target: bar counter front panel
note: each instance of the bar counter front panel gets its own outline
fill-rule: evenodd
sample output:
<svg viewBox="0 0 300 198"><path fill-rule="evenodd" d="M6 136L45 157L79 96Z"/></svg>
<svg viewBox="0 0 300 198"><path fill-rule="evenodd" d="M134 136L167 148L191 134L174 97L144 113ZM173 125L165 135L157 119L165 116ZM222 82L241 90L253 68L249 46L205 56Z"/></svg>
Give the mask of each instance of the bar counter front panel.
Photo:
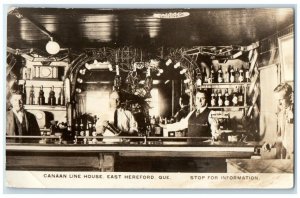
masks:
<svg viewBox="0 0 300 198"><path fill-rule="evenodd" d="M179 142L163 142L159 145L149 144L130 143L103 143L82 145L74 144L48 144L26 143L7 143L6 148L6 170L51 170L55 171L59 170L68 171L119 171L123 172L130 171L138 172L142 171L149 172L153 171L156 172L164 171L169 172L226 172L226 159L239 158L248 159L253 155L254 151L255 143L247 143L238 142L234 143L224 142L199 142L195 143Z"/></svg>

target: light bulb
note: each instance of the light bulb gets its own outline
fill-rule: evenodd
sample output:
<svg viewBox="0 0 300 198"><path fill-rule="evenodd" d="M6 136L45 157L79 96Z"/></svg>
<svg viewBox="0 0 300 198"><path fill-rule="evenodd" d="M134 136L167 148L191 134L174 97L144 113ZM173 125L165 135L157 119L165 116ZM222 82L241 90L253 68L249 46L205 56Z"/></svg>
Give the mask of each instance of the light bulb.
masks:
<svg viewBox="0 0 300 198"><path fill-rule="evenodd" d="M80 74L85 75L86 71L86 69L80 69L79 72Z"/></svg>
<svg viewBox="0 0 300 198"><path fill-rule="evenodd" d="M82 91L80 88L76 88L76 92L79 93L83 92Z"/></svg>
<svg viewBox="0 0 300 198"><path fill-rule="evenodd" d="M166 62L166 66L169 66L172 62L171 58L170 60L169 58Z"/></svg>
<svg viewBox="0 0 300 198"><path fill-rule="evenodd" d="M51 39L51 41L49 41L46 45L46 50L48 53L53 55L58 53L60 50L60 48L59 44Z"/></svg>
<svg viewBox="0 0 300 198"><path fill-rule="evenodd" d="M81 78L77 78L77 82L80 83L84 82L83 81Z"/></svg>
<svg viewBox="0 0 300 198"><path fill-rule="evenodd" d="M175 69L179 67L180 67L180 62L177 62L174 66Z"/></svg>
<svg viewBox="0 0 300 198"><path fill-rule="evenodd" d="M191 81L189 79L185 79L184 82L185 83L189 83Z"/></svg>
<svg viewBox="0 0 300 198"><path fill-rule="evenodd" d="M182 69L180 72L180 74L182 74L186 73L186 69Z"/></svg>
<svg viewBox="0 0 300 198"><path fill-rule="evenodd" d="M116 67L116 75L119 76L120 74L119 70L119 66L117 64Z"/></svg>
<svg viewBox="0 0 300 198"><path fill-rule="evenodd" d="M110 64L108 64L108 67L109 71L113 71L112 65Z"/></svg>
<svg viewBox="0 0 300 198"><path fill-rule="evenodd" d="M159 71L158 69L159 73L163 74L162 73L164 72L163 69L159 69Z"/></svg>
<svg viewBox="0 0 300 198"><path fill-rule="evenodd" d="M160 73L155 74L158 76L159 76L162 74Z"/></svg>

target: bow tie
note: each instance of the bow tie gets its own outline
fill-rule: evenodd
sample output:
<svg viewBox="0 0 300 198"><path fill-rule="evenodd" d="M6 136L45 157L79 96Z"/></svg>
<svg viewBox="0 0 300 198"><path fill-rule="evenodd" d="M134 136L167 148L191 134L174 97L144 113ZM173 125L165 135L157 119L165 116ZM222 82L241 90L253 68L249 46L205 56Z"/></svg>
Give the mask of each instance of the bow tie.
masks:
<svg viewBox="0 0 300 198"><path fill-rule="evenodd" d="M17 113L23 113L23 110L21 108L20 110L16 110Z"/></svg>

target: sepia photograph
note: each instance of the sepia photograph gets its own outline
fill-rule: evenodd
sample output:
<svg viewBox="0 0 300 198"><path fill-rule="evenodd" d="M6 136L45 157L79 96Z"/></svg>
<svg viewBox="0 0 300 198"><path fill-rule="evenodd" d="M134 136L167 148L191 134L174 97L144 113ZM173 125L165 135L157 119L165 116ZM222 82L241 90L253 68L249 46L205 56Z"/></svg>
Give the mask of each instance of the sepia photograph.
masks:
<svg viewBox="0 0 300 198"><path fill-rule="evenodd" d="M4 163L5 186L9 188L74 188L167 189L292 189L295 184L294 130L295 24L295 6L239 7L196 7L169 8L165 7L139 8L110 8L98 6L22 6L8 5L5 14L6 41L5 48L6 70L5 107L6 115Z"/></svg>

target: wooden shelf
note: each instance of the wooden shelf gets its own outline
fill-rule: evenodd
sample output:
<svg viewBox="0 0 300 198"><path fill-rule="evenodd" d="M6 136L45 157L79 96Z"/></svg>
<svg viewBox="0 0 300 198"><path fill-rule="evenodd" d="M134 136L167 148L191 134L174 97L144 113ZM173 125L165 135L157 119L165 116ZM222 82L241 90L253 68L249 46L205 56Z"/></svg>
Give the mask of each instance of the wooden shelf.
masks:
<svg viewBox="0 0 300 198"><path fill-rule="evenodd" d="M218 107L220 106L216 106L214 107L207 107L210 109L243 109L251 107L249 106L224 106Z"/></svg>
<svg viewBox="0 0 300 198"><path fill-rule="evenodd" d="M47 81L49 80L44 79L42 80L19 80L19 85L23 85L26 81L26 87L32 87L30 86L37 87L43 86L44 88L49 87L49 88L53 86L56 87L62 87L63 85L63 81L55 80Z"/></svg>
<svg viewBox="0 0 300 198"><path fill-rule="evenodd" d="M66 111L66 107L64 106L58 106L42 105L24 105L24 108L27 110L40 110L55 111Z"/></svg>
<svg viewBox="0 0 300 198"><path fill-rule="evenodd" d="M245 82L241 83L204 83L202 84L204 85L198 86L203 88L210 87L208 88L219 87L226 86L226 88L230 87L239 86L248 86L252 83L248 82Z"/></svg>

